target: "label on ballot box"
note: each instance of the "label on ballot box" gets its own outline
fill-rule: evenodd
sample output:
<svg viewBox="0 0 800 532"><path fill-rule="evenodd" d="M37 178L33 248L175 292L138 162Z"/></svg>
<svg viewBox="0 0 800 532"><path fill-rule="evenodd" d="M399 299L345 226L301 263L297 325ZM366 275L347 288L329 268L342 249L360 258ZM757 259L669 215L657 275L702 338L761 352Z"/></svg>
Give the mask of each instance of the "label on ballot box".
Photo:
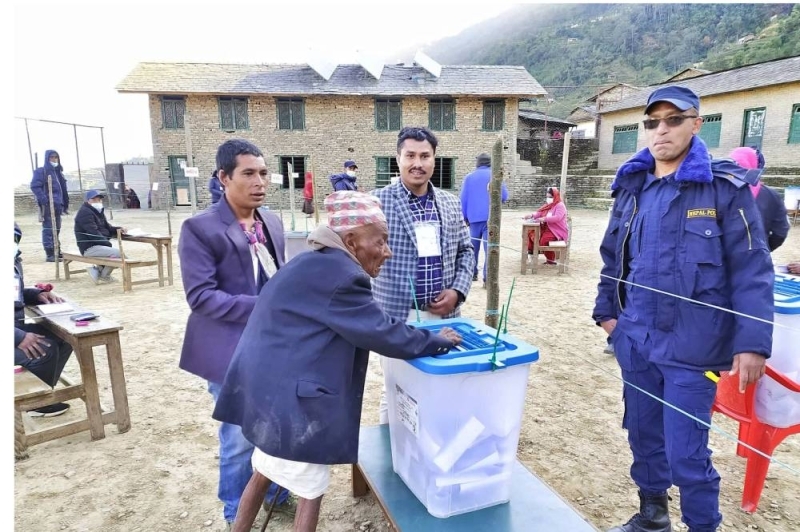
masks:
<svg viewBox="0 0 800 532"><path fill-rule="evenodd" d="M496 331L474 320L456 318L412 323L416 327L437 331L444 327L454 328L463 338L463 343L447 354L409 360L385 359L393 469L433 516L443 518L504 503L509 500L511 471L515 461L530 364L538 359L538 349L508 335L496 335ZM493 354L502 365L490 362Z"/></svg>

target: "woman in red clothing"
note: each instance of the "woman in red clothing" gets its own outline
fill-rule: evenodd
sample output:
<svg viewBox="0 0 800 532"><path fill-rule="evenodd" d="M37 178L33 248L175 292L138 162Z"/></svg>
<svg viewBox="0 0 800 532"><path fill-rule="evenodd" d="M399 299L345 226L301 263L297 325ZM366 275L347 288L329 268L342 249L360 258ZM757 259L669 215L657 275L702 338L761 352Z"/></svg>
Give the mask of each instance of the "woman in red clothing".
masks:
<svg viewBox="0 0 800 532"><path fill-rule="evenodd" d="M534 213L523 218L527 221L541 221L539 246L547 246L553 241L566 241L568 237L567 212L559 191L556 187L548 187L547 192L546 203ZM532 258L535 232L531 230L528 234L528 250L529 260L536 260ZM544 251L547 265L556 265L555 253L551 251Z"/></svg>
<svg viewBox="0 0 800 532"><path fill-rule="evenodd" d="M303 192L304 204L303 202L302 212L306 214L309 219L314 212L313 197L313 178L312 173L307 171L305 174L305 179Z"/></svg>

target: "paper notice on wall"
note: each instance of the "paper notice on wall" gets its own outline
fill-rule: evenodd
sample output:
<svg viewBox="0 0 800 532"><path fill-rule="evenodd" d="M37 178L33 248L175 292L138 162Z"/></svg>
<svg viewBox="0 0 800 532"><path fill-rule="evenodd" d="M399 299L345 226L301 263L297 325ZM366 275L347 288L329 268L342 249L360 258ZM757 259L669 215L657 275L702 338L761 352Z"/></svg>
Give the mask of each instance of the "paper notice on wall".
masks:
<svg viewBox="0 0 800 532"><path fill-rule="evenodd" d="M419 433L419 414L418 403L399 386L396 384L396 411L398 419L410 431L417 437Z"/></svg>
<svg viewBox="0 0 800 532"><path fill-rule="evenodd" d="M283 182L283 175L278 173L272 173L271 176L270 182L273 184L282 184Z"/></svg>
<svg viewBox="0 0 800 532"><path fill-rule="evenodd" d="M158 182L154 182L153 184L152 182L152 189L153 191L157 191L159 187L159 183Z"/></svg>

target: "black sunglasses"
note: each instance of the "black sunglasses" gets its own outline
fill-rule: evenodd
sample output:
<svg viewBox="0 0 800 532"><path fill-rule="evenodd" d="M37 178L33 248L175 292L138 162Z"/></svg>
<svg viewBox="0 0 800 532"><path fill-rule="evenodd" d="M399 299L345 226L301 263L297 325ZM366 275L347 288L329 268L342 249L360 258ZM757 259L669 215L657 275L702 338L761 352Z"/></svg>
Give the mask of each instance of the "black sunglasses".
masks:
<svg viewBox="0 0 800 532"><path fill-rule="evenodd" d="M657 119L647 119L643 120L644 129L650 130L658 128L659 125L663 120L669 128L673 128L679 126L687 119L699 117L696 115L674 115L665 118Z"/></svg>

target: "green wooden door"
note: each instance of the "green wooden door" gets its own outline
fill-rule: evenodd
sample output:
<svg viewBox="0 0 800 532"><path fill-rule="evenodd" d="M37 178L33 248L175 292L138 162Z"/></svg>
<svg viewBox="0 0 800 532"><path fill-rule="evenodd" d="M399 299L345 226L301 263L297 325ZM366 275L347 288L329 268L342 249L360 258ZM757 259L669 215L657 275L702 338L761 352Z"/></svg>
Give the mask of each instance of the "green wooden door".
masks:
<svg viewBox="0 0 800 532"><path fill-rule="evenodd" d="M190 186L189 180L185 175L181 162L188 164L186 156L179 156L174 155L168 156L170 176L172 189L173 205L180 206L191 206Z"/></svg>
<svg viewBox="0 0 800 532"><path fill-rule="evenodd" d="M761 150L764 131L766 108L759 108L755 109L748 109L744 111L744 118L742 138L742 146L756 146Z"/></svg>

